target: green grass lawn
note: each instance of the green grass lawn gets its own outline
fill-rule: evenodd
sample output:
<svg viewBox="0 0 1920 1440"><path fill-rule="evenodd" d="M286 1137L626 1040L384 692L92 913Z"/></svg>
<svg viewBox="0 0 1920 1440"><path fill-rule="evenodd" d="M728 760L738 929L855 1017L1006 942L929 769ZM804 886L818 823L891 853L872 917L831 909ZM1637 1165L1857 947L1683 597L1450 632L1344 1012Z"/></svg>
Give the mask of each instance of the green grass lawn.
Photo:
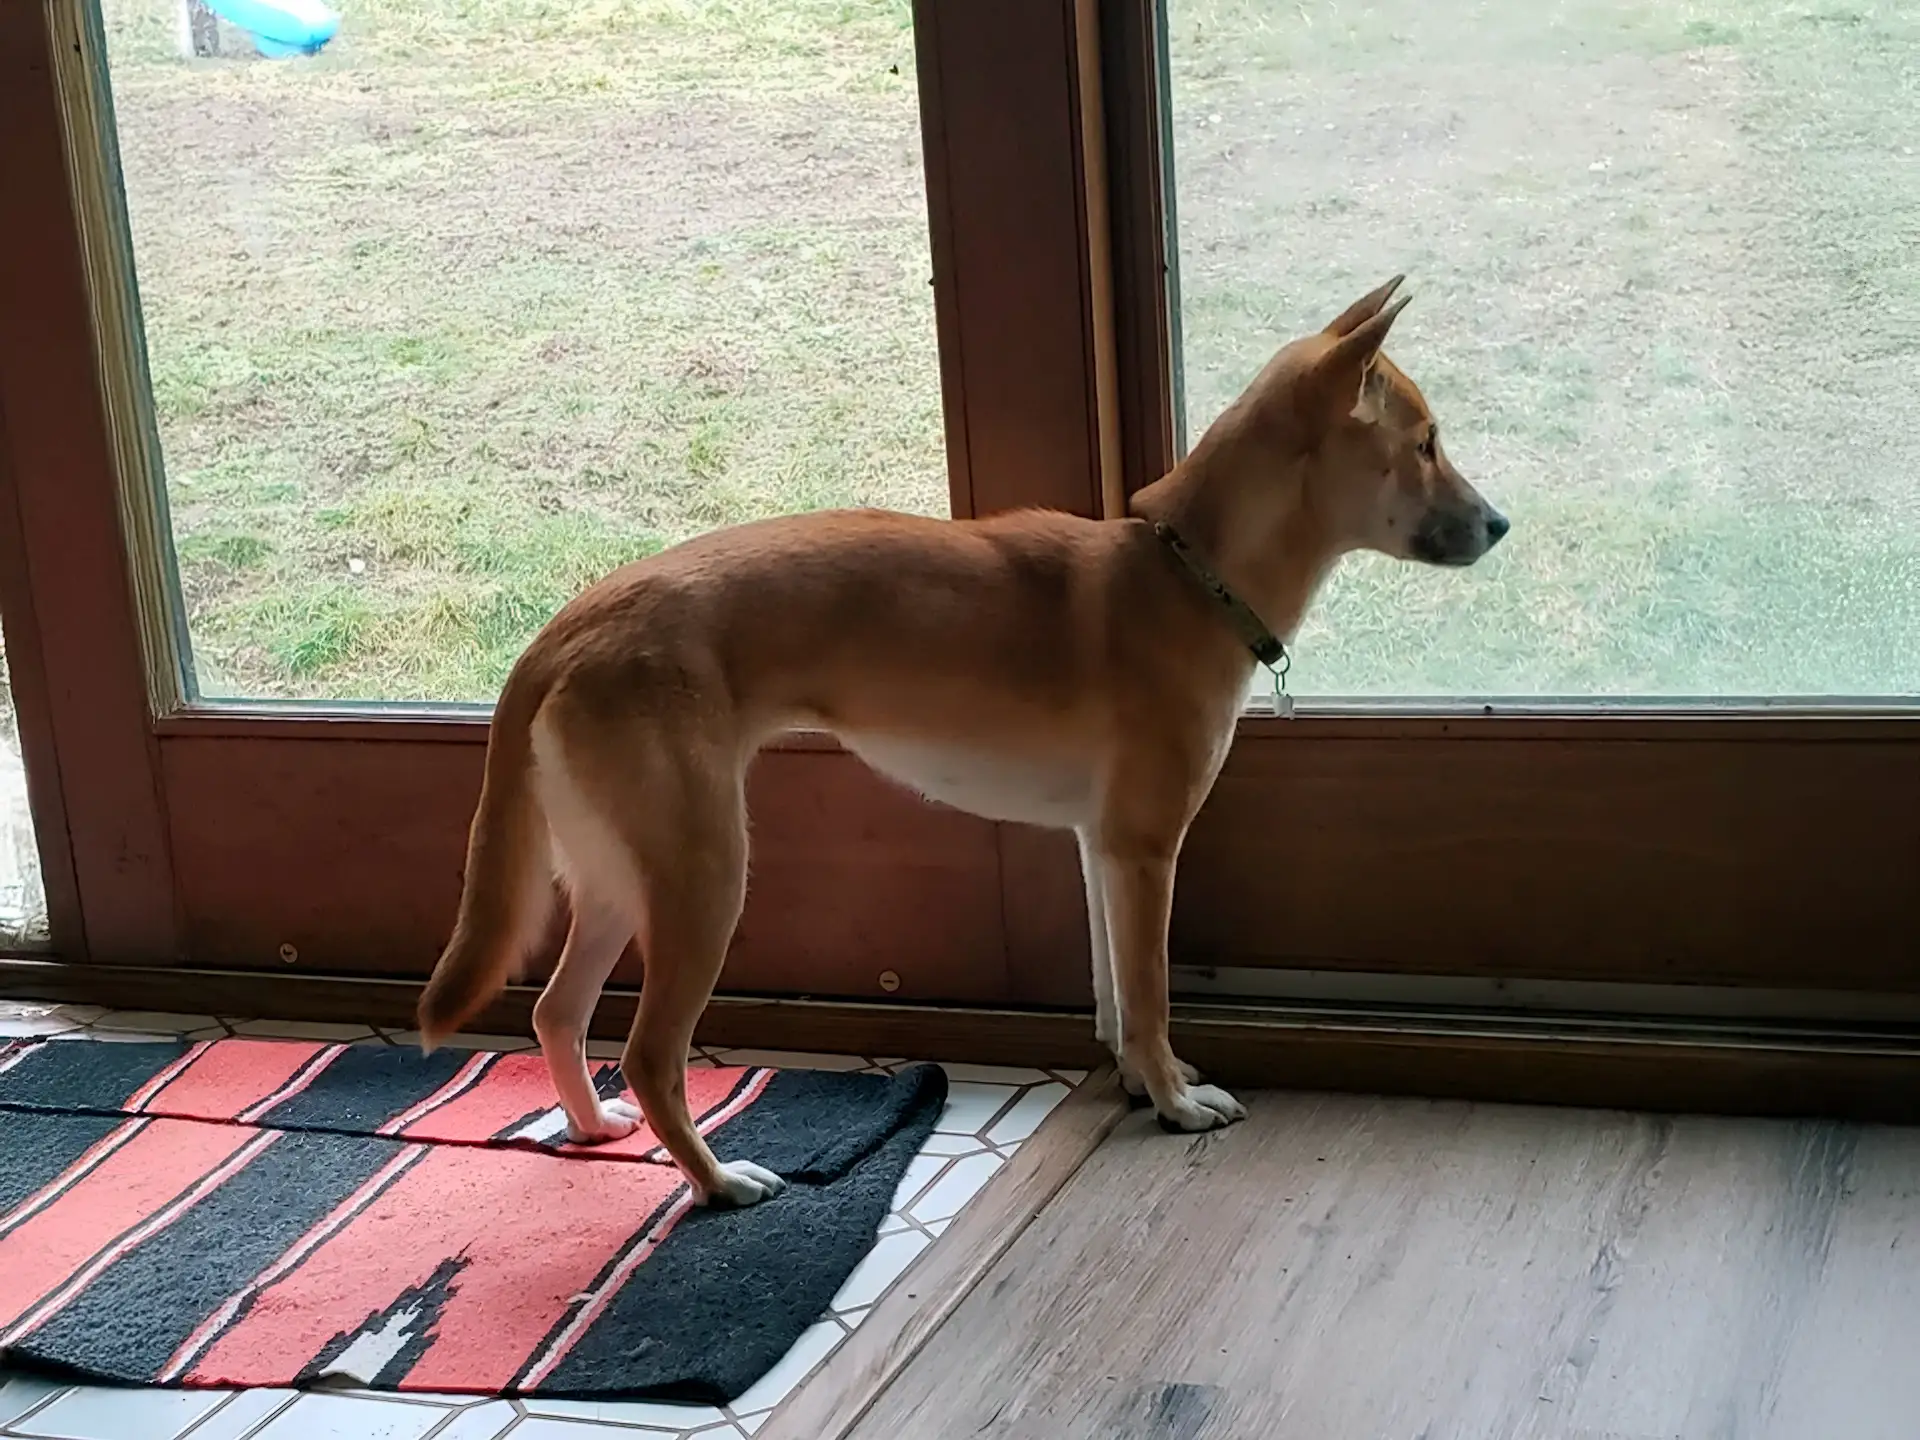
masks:
<svg viewBox="0 0 1920 1440"><path fill-rule="evenodd" d="M566 598L616 565L709 527L799 508L872 503L942 514L947 501L908 6L903 3L466 3L460 0L349 2L341 38L315 61L273 64L242 58L182 63L172 51L172 0L105 0L115 97L171 507L201 692L216 695L468 700L490 698L527 639Z"/></svg>
<svg viewBox="0 0 1920 1440"><path fill-rule="evenodd" d="M1263 0L1169 0L1188 417L1195 430L1229 401L1277 340L1311 327L1391 273L1409 271L1414 299L1390 347L1434 403L1456 462L1515 520L1511 538L1474 572L1439 575L1369 557L1342 568L1300 638L1293 684L1302 693L1353 695L1920 694L1920 318L1920 8L1894 0L1838 5L1752 0L1640 4L1606 0L1270 4Z"/></svg>
<svg viewBox="0 0 1920 1440"><path fill-rule="evenodd" d="M170 502L202 694L407 700L488 698L545 616L611 566L703 529L775 512L850 503L944 512L946 494L909 9L904 0L345 0L341 37L314 61L179 60L170 0L102 0ZM1920 15L1894 0L1827 5L1398 0L1368 5L1169 0L1188 416L1204 424L1280 343L1401 269L1417 294L1392 348L1437 406L1455 458L1516 521L1507 545L1475 572L1449 575L1366 560L1343 569L1297 645L1296 689L1319 694L1920 693L1920 405L1908 392L1920 323Z"/></svg>

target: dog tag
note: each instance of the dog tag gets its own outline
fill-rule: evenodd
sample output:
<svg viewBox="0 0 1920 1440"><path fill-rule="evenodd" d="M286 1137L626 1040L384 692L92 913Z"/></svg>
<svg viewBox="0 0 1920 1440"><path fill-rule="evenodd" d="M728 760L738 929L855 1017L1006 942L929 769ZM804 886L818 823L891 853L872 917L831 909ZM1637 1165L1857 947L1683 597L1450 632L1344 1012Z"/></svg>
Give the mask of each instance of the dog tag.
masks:
<svg viewBox="0 0 1920 1440"><path fill-rule="evenodd" d="M1294 698L1290 692L1283 691L1275 696L1276 713L1279 718L1288 719L1294 718Z"/></svg>

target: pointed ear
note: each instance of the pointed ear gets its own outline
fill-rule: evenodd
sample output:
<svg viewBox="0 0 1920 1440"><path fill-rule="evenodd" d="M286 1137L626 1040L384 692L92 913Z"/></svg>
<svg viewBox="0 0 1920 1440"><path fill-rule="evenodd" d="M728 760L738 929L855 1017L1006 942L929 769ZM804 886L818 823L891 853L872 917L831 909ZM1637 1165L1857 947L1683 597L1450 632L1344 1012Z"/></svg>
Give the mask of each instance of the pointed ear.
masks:
<svg viewBox="0 0 1920 1440"><path fill-rule="evenodd" d="M1314 361L1301 397L1306 419L1317 428L1327 427L1350 415L1359 403L1367 373L1379 353L1390 328L1411 297L1403 297L1355 325L1331 345Z"/></svg>
<svg viewBox="0 0 1920 1440"><path fill-rule="evenodd" d="M1364 322L1373 319L1405 280L1405 275L1397 275L1352 305L1326 327L1322 333L1337 337L1346 336Z"/></svg>

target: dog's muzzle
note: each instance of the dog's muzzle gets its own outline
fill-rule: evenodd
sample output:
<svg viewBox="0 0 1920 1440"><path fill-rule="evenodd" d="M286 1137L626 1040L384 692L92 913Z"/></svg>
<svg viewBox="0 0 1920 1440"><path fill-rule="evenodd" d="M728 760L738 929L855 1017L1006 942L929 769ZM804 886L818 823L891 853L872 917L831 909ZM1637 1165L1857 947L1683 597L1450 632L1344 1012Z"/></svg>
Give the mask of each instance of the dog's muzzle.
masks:
<svg viewBox="0 0 1920 1440"><path fill-rule="evenodd" d="M1473 564L1504 537L1512 527L1507 517L1489 508L1484 511L1465 512L1435 512L1428 515L1411 539L1410 550L1413 558L1424 563L1443 566L1467 566Z"/></svg>

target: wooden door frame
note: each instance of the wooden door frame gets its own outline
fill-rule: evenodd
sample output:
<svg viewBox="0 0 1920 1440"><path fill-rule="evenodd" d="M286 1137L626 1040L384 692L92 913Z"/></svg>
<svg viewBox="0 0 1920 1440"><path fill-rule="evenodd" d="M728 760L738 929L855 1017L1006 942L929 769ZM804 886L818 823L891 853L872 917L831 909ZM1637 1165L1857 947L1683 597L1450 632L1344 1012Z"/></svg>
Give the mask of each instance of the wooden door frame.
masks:
<svg viewBox="0 0 1920 1440"><path fill-rule="evenodd" d="M44 868L67 892L51 910L53 949L59 955L162 964L181 959L180 923L146 678L149 668L135 607L120 508L122 494L95 353L95 313L85 256L68 196L74 184L61 126L52 47L41 6L0 6L0 312L0 423L5 425L0 459L0 548L25 560L0 595L11 657L22 656L15 692Z"/></svg>

